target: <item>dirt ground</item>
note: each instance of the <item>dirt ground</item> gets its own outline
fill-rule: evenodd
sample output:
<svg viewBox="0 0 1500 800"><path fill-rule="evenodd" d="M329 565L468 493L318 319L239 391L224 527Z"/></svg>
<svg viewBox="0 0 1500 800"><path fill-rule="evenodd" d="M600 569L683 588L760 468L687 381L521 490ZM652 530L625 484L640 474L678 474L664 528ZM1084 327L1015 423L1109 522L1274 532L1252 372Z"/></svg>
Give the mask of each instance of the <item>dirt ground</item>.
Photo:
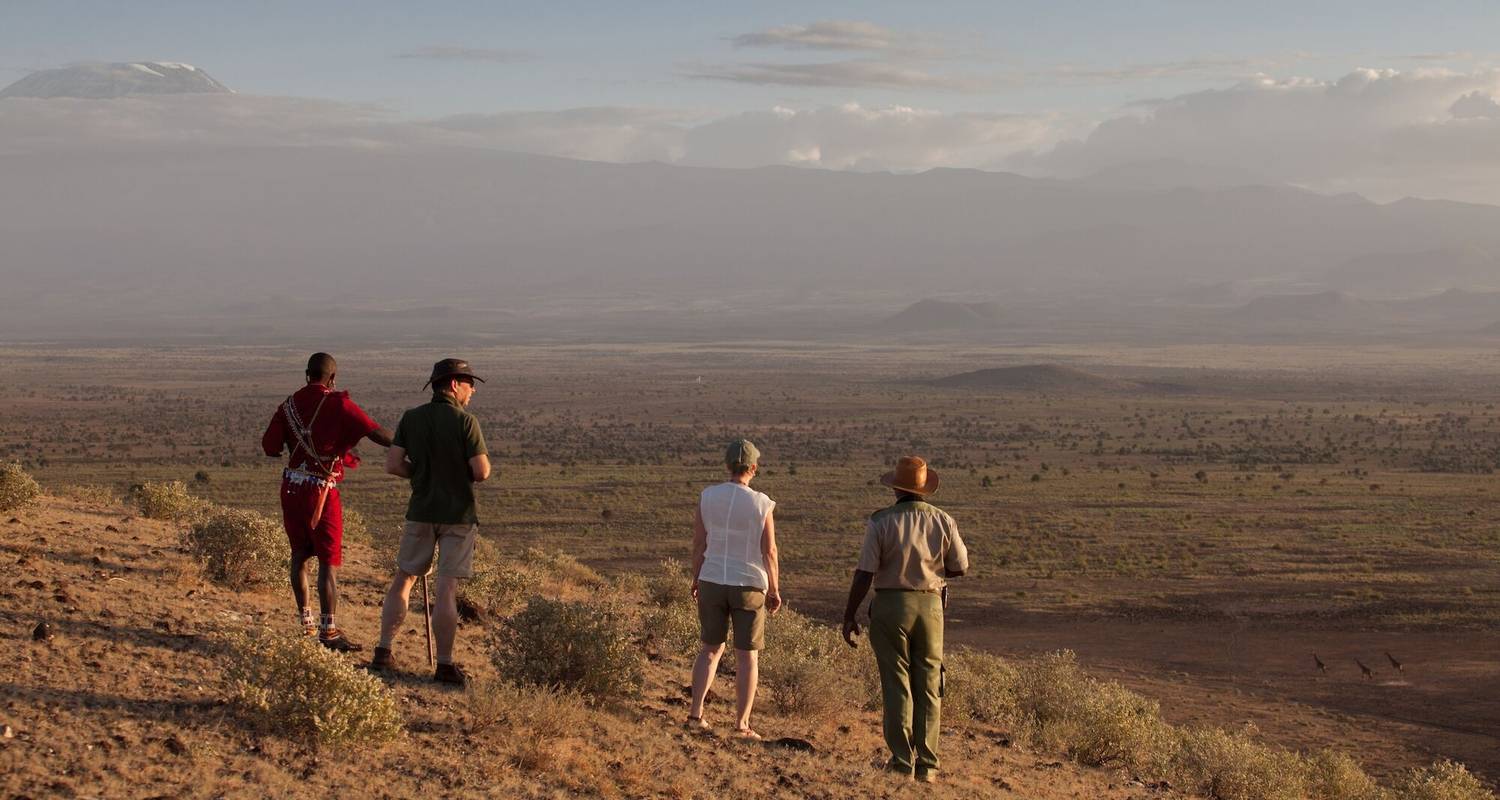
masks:
<svg viewBox="0 0 1500 800"><path fill-rule="evenodd" d="M678 726L685 709L686 658L651 663L642 698L589 713L581 730L543 749L517 750L508 730L470 731L466 694L439 688L426 679L418 629L409 626L397 643L400 673L389 679L406 720L407 734L380 750L345 753L321 752L248 726L224 700L222 647L213 632L251 625L295 626L289 594L279 586L238 594L205 583L178 546L174 525L132 517L123 508L50 499L0 520L0 559L12 566L0 594L0 636L13 664L0 679L0 795L8 798L495 797L876 797L997 798L1119 800L1179 796L1147 788L1118 773L1078 768L1056 754L1034 753L1010 744L1006 731L967 727L949 728L945 740L947 766L941 785L918 787L882 773L877 717L852 711L839 723L811 726L761 710L757 726L771 738L790 736L807 740L816 750L806 753L689 734ZM345 564L343 626L368 644L376 629L385 574L366 547L351 544ZM482 632L466 627L459 635L458 660L481 678L494 676L482 653ZM32 628L45 620L55 632L51 641L32 641Z"/></svg>

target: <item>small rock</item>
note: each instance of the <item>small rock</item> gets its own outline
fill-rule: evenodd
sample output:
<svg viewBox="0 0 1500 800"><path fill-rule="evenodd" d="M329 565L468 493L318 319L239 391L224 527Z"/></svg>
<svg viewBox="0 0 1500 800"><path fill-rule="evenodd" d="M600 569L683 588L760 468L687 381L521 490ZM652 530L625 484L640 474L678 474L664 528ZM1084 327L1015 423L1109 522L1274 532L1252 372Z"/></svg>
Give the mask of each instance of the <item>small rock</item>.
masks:
<svg viewBox="0 0 1500 800"><path fill-rule="evenodd" d="M65 604L72 602L72 598L65 590L59 590L54 594L54 598L57 602Z"/></svg>
<svg viewBox="0 0 1500 800"><path fill-rule="evenodd" d="M12 517L8 519L8 524L19 524L20 520L16 517Z"/></svg>
<svg viewBox="0 0 1500 800"><path fill-rule="evenodd" d="M54 636L53 628L47 621L39 621L32 630L32 640L39 642L50 641Z"/></svg>
<svg viewBox="0 0 1500 800"><path fill-rule="evenodd" d="M113 525L105 525L105 531L110 532L119 532L119 529Z"/></svg>
<svg viewBox="0 0 1500 800"><path fill-rule="evenodd" d="M164 747L170 752L176 755L180 755L187 752L187 746L178 736L174 735L163 740Z"/></svg>

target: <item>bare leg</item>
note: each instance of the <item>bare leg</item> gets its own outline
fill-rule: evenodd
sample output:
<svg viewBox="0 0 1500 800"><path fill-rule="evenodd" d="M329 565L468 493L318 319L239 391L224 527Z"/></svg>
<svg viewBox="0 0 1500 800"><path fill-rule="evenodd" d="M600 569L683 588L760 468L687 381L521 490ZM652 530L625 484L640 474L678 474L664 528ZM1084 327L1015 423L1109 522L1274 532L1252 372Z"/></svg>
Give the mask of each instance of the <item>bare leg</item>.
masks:
<svg viewBox="0 0 1500 800"><path fill-rule="evenodd" d="M736 674L737 730L749 730L751 713L758 685L758 651L736 650Z"/></svg>
<svg viewBox="0 0 1500 800"><path fill-rule="evenodd" d="M712 685L724 648L723 644L715 645L703 644L697 657L693 671L692 698L689 717L701 720L707 695Z"/></svg>
<svg viewBox="0 0 1500 800"><path fill-rule="evenodd" d="M417 577L397 571L394 576L391 585L383 602L380 641L379 646L389 650L395 635L404 621L408 611L410 593Z"/></svg>
<svg viewBox="0 0 1500 800"><path fill-rule="evenodd" d="M436 645L437 664L451 664L458 619L456 600L460 579L439 575L436 580L435 591L435 605L432 612L433 624L433 633Z"/></svg>
<svg viewBox="0 0 1500 800"><path fill-rule="evenodd" d="M313 555L311 548L305 550L299 549L294 549L291 558L289 575L294 598L299 611L308 608L308 594L305 569L307 562Z"/></svg>
<svg viewBox="0 0 1500 800"><path fill-rule="evenodd" d="M338 599L337 574L338 568L330 565L321 557L318 561L319 567L317 583L321 609L321 613L326 616L331 616L337 613Z"/></svg>

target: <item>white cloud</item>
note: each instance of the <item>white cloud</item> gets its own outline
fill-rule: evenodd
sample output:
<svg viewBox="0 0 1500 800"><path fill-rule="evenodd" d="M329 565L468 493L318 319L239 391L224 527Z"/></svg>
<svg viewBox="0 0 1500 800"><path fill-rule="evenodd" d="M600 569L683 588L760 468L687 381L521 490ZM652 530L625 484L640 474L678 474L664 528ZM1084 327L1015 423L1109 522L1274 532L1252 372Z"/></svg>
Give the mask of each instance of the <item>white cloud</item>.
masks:
<svg viewBox="0 0 1500 800"><path fill-rule="evenodd" d="M803 25L785 25L733 37L729 40L737 47L775 47L796 50L853 51L886 52L908 49L916 45L920 37L901 33L868 21L827 20Z"/></svg>
<svg viewBox="0 0 1500 800"><path fill-rule="evenodd" d="M871 60L847 60L832 62L800 63L771 63L767 62L701 66L685 70L683 74L692 78L750 84L808 87L868 88L906 90L978 91L986 87L986 82L978 79L940 74L895 63Z"/></svg>
<svg viewBox="0 0 1500 800"><path fill-rule="evenodd" d="M1334 81L1258 78L1227 89L1193 93L1158 102L1140 114L1107 120L1084 139L1064 143L1043 155L1014 162L1031 170L1056 175L1081 175L1129 163L1172 159L1219 167L1250 168L1269 181L1294 183L1328 191L1359 191L1381 200L1411 194L1500 202L1500 159L1500 71L1462 73L1440 70L1401 71L1360 69Z"/></svg>

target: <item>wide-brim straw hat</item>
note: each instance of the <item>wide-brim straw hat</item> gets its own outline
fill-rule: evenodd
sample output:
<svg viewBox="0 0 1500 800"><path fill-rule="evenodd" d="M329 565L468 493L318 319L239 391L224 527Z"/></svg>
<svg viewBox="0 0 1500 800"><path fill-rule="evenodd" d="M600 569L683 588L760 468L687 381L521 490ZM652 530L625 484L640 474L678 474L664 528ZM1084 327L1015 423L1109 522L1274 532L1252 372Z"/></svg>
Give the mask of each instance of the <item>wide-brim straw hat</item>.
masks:
<svg viewBox="0 0 1500 800"><path fill-rule="evenodd" d="M937 491L940 480L937 472L928 468L927 463L922 458L914 456L905 456L898 461L895 470L885 473L879 480L884 485L901 491L925 496L930 495Z"/></svg>

